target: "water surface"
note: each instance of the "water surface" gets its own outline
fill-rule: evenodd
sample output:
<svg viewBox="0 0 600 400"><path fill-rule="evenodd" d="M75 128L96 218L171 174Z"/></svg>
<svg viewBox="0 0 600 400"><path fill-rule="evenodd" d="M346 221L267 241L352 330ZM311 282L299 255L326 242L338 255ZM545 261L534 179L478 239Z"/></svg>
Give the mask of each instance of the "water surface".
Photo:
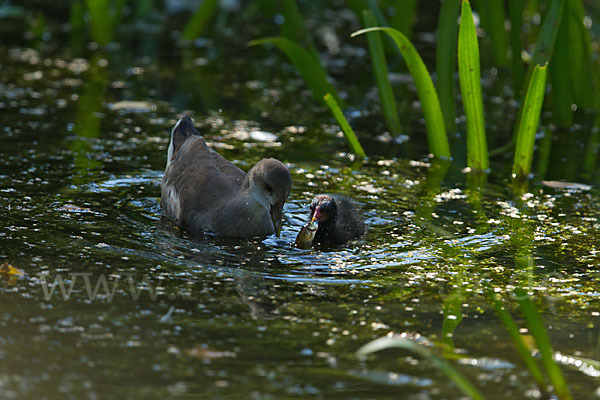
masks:
<svg viewBox="0 0 600 400"><path fill-rule="evenodd" d="M555 350L561 354L599 360L599 195L597 187L534 181L521 193L514 193L505 177L510 167L498 160L489 178L478 186L458 162L448 165L428 159L419 139L406 146L382 144L381 125L371 124L370 109L356 123L376 132L363 138L372 157L363 162L354 160L325 111L309 96L292 70L272 67L270 58L235 56L235 51L201 45L191 49L162 50L156 62L146 54L157 47L85 52L83 58L49 44L28 47L17 41L1 44L0 107L0 260L25 272L21 279L0 274L0 296L4 305L0 318L0 392L2 398L358 398L444 399L460 397L458 389L426 360L400 350L390 350L361 361L353 353L369 340L394 332L447 351L451 362L490 399L537 398L537 389L483 291L488 284L505 296L506 306L522 328L521 315L511 295L514 286L527 286L545 323ZM176 228L160 221L160 187L170 128L185 109L193 110L196 122L212 147L247 171L260 158L277 157L288 165L294 178L281 237L234 240L209 236L195 241ZM295 235L306 221L310 198L321 192L343 193L355 199L369 224L366 236L338 248L302 250L293 247ZM575 398L591 398L599 386L599 369L566 357L560 361Z"/></svg>

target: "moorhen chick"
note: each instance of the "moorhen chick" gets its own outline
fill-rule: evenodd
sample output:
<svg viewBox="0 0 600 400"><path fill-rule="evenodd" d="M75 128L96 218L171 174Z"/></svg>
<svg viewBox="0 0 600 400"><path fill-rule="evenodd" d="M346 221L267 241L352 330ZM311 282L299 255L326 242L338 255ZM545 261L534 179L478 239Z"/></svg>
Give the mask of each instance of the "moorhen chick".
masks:
<svg viewBox="0 0 600 400"><path fill-rule="evenodd" d="M324 246L333 246L342 244L365 233L365 225L364 220L351 200L345 197L338 195L321 194L315 197L312 201L310 207L310 222L302 228L296 240L296 245L302 248L306 248L313 244Z"/></svg>
<svg viewBox="0 0 600 400"><path fill-rule="evenodd" d="M208 232L223 236L246 238L280 233L282 221L282 209L291 189L291 176L286 166L278 160L271 158L261 160L246 173L209 147L194 125L189 116L185 116L177 122L172 131L167 157L167 163L161 185L161 205L164 217L196 236Z"/></svg>

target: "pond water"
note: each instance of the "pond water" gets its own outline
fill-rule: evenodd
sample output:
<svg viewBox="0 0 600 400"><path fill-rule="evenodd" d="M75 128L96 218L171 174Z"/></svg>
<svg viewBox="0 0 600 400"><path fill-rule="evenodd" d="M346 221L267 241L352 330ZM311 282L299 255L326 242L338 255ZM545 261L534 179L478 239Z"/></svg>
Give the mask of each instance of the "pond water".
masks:
<svg viewBox="0 0 600 400"><path fill-rule="evenodd" d="M401 350L389 350L360 361L354 352L368 341L392 332L432 344L489 399L539 398L539 392L484 292L487 286L494 287L521 328L525 326L511 290L517 285L528 288L558 354L600 361L600 208L596 177L568 176L555 161L548 176L576 180L579 184L534 181L517 195L506 178L511 165L497 159L486 182L475 180L458 161L450 165L427 159L422 137L403 144L384 143L382 120L369 108L354 120L371 157L363 163L352 158L326 111L312 99L295 73L273 50L247 50L239 40L226 44L199 42L192 48L179 48L152 26L124 27L123 44L107 50L69 48L57 27L51 40L31 41L11 28L11 39L0 44L0 261L25 272L23 276L0 274L0 398L267 398L444 399L461 397L461 392L427 360ZM289 166L293 180L281 237L235 240L212 237L196 240L160 220L160 187L170 129L183 110L193 110L196 123L211 146L245 170L264 157L277 157ZM355 199L369 226L366 236L339 248L300 250L293 247L295 236L306 220L310 198L322 192L343 193ZM600 397L600 367L557 356L575 398ZM404 113L411 125L424 128L409 104ZM348 87L349 97L370 85L370 78ZM504 130L505 120L490 124Z"/></svg>

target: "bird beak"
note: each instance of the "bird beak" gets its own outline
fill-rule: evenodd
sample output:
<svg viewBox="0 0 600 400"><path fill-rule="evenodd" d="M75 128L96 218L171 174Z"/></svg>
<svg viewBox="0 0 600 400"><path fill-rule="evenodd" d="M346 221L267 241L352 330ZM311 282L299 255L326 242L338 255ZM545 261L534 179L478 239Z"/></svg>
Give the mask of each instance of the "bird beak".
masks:
<svg viewBox="0 0 600 400"><path fill-rule="evenodd" d="M320 210L320 206L316 207L315 211L311 219L311 223L316 221L318 222L321 215Z"/></svg>
<svg viewBox="0 0 600 400"><path fill-rule="evenodd" d="M276 203L270 207L270 213L274 228L275 228L275 232L277 237L281 236L280 235L281 230L282 226L282 216L283 202L279 203Z"/></svg>

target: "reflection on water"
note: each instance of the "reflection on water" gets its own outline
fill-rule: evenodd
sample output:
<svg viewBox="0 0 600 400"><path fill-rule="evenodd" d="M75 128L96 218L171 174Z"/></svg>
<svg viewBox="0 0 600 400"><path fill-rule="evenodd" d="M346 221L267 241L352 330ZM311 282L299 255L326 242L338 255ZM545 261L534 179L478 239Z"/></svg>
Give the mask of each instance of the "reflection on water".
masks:
<svg viewBox="0 0 600 400"><path fill-rule="evenodd" d="M390 332L419 334L442 346L444 354L491 399L522 398L535 388L483 293L487 283L506 293L521 283L531 288L556 350L565 355L563 367L574 392L582 399L598 387L593 366L585 370L568 355L599 360L598 191L593 187L533 184L516 197L501 177L472 177L453 164L375 156L365 164L349 163L342 141L328 126L316 106L299 113L309 100L297 98L294 80L268 90L243 62L219 76L213 54L198 55L206 49L187 49L180 67L170 58L159 69L124 69L123 53L109 53L82 61L29 49L1 49L0 110L3 121L0 140L0 260L27 273L17 280L0 274L0 295L4 306L0 318L0 393L2 398L174 398L179 396L261 398L388 398L399 393L406 398L455 398L460 392L428 363L400 351L379 355L376 362L356 360L353 352L367 341ZM286 221L281 236L242 241L209 236L196 240L160 219L159 192L170 128L179 112L188 107L211 109L204 119L199 112L196 119L212 146L246 170L260 158L274 156L289 164L294 184L285 212ZM365 236L338 248L301 250L292 246L297 233L306 220L310 198L321 192L344 193L355 198L370 225ZM225 83L229 74L256 78ZM150 107L118 102L149 100ZM217 113L218 106L240 105ZM191 85L207 89L185 93Z"/></svg>

